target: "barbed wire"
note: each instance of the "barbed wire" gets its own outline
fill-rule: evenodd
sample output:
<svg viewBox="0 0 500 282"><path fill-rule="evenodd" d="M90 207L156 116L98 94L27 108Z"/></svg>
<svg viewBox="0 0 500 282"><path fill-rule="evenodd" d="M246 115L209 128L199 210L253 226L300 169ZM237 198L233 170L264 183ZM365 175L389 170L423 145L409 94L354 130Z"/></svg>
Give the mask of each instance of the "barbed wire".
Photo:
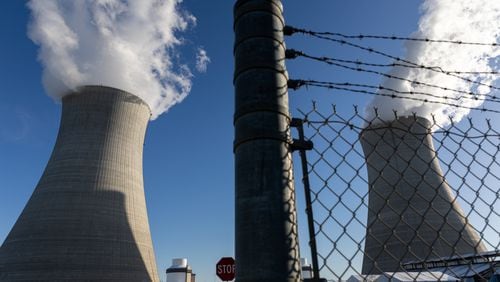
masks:
<svg viewBox="0 0 500 282"><path fill-rule="evenodd" d="M284 29L284 34L289 36L295 33L301 33L315 37L324 40L345 45L368 52L376 54L393 60L401 62L418 67L422 66L422 65L381 51L377 50L373 48L360 45L341 39L332 38L327 36L312 32L302 29L295 28L287 25ZM453 77L463 80L467 82L479 85L488 87L492 89L500 90L500 87L496 87L492 85L470 79L451 72L446 72L438 68L430 68L427 70L435 71Z"/></svg>
<svg viewBox="0 0 500 282"><path fill-rule="evenodd" d="M362 84L346 82L327 82L312 80L289 80L289 87L293 89L300 87L302 85L312 85L316 86L319 85L330 86L328 85L338 86L357 87L388 91L394 93L400 94L417 95L427 96L432 98L446 100L444 101L453 100L459 102L464 99L470 100L477 101L481 100L496 103L500 103L500 100L496 99L491 99L487 98L483 99L476 99L477 97L460 96L456 97L451 97L438 95L426 92L414 91L403 91L392 88L387 87L380 85L376 85Z"/></svg>
<svg viewBox="0 0 500 282"><path fill-rule="evenodd" d="M382 52L370 47L367 47L352 43L345 40L342 40L328 37L324 36L305 33L306 34L313 36L317 38L338 43L349 46L372 53L380 55L394 60L403 62L412 65L418 66L419 64L401 58L396 56L391 55L387 53Z"/></svg>
<svg viewBox="0 0 500 282"><path fill-rule="evenodd" d="M395 99L403 99L410 100L427 103L446 105L452 107L465 109L484 112L500 113L500 110L496 110L483 107L473 107L461 105L443 101L429 100L429 99L397 95L397 93L387 93L371 91L367 90L355 89L340 86L327 82L317 83L309 82L305 80L290 80L289 83L291 84L290 89L296 90L303 86L309 86L329 89L334 90L340 90L354 93L371 95L374 96L380 96L387 97Z"/></svg>
<svg viewBox="0 0 500 282"><path fill-rule="evenodd" d="M371 63L360 60L349 60L323 56L319 57L306 54L309 58L314 58L321 61L326 62L330 61L335 62L345 63L358 65L378 67L400 67L416 69L423 69L427 70L436 71L447 74L485 74L496 75L500 74L500 71L453 71L445 70L441 67L437 66L417 65L404 64L400 63L391 63L385 64L375 63ZM298 56L301 56L305 53L303 52L292 49L287 50L287 59L292 59Z"/></svg>
<svg viewBox="0 0 500 282"><path fill-rule="evenodd" d="M375 35L360 34L358 35L347 35L342 33L332 32L321 32L308 30L300 28L290 27L292 26L285 26L285 32L298 32L313 35L330 36L334 36L343 38L348 39L377 39L399 41L410 41L426 43L443 43L461 45L489 46L494 47L500 46L500 43L493 42L489 43L483 42L470 42L458 40L438 39L423 38L405 37L397 36Z"/></svg>
<svg viewBox="0 0 500 282"><path fill-rule="evenodd" d="M355 130L359 132L366 129L366 127L356 125L352 122L339 120L332 120L328 118L321 120L310 120L301 110L301 113L306 116L303 119L304 124L339 124L348 126L350 129ZM457 137L464 138L472 139L495 138L500 138L500 133L494 132L496 133L488 133L475 135L460 133L450 130L439 129L432 132L434 134L452 135ZM377 130L380 129L390 129L394 130L405 131L402 129L397 127L389 126L377 126ZM428 133L411 133L417 136L422 135L426 135L431 134L430 132Z"/></svg>
<svg viewBox="0 0 500 282"><path fill-rule="evenodd" d="M338 67L355 71L375 74L381 76L392 79L408 82L412 84L424 86L441 90L445 91L449 91L462 94L472 95L475 100L480 100L477 96L482 96L487 97L495 101L500 99L494 95L488 94L483 94L470 91L466 91L447 87L436 85L415 80L413 80L385 73L378 71L367 69L359 67L353 67L329 61L325 61L320 58L308 55L304 53L293 50L289 50L289 53L293 52L297 52L302 57L308 58L314 60L320 61L330 65L333 65Z"/></svg>

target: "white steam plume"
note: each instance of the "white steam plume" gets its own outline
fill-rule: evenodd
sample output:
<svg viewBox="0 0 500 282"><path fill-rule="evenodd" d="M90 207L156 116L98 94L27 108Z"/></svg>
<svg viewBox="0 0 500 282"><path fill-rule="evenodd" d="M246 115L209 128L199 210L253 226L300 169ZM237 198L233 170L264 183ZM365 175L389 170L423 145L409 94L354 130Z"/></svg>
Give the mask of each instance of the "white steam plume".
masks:
<svg viewBox="0 0 500 282"><path fill-rule="evenodd" d="M202 49L203 48L198 48L196 58L196 68L198 72L204 73L207 71L207 67L208 65L211 61L210 57L207 54L206 50Z"/></svg>
<svg viewBox="0 0 500 282"><path fill-rule="evenodd" d="M40 46L39 59L43 65L43 81L46 91L52 96L57 99L83 85L103 85L118 88L132 93L142 98L151 107L153 119L184 99L191 89L191 73L186 66L176 67L172 61L174 48L182 42L173 33L185 30L189 24L195 24L195 17L177 10L180 0L29 0L28 5L32 13L32 19L28 28L29 37Z"/></svg>
<svg viewBox="0 0 500 282"><path fill-rule="evenodd" d="M456 41L471 42L498 43L500 39L500 1L490 0L425 0L421 7L422 13L419 23L419 29L410 36L417 38L444 39ZM468 71L472 72L495 71L500 71L499 61L500 47L490 46L459 45L443 43L430 43L408 42L406 46L406 60L422 65L442 68L449 71ZM466 107L479 107L484 101L484 94L488 94L493 90L486 86L481 86L440 73L422 69L412 69L400 67L394 67L388 74L407 79L464 91L478 93L478 100L468 99L460 99L456 101L450 98L458 98L467 94L453 92L393 79L385 79L381 86L405 92L416 91L449 98L448 100L438 99L427 96L412 94L396 94L424 99L459 104ZM399 116L416 114L431 119L432 114L439 125L443 126L449 123L450 115L456 121L460 120L470 112L468 109L404 99L394 99L378 95L366 108L369 121L374 117L374 108L378 109L379 117L384 120L390 120L394 118L394 109ZM493 84L498 75L458 74L474 81L489 85Z"/></svg>

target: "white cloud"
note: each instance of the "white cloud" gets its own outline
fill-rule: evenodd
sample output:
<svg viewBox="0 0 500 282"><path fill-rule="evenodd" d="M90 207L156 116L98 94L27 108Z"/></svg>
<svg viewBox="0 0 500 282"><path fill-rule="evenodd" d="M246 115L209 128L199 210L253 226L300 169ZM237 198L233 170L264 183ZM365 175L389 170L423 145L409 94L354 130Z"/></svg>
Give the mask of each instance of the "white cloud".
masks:
<svg viewBox="0 0 500 282"><path fill-rule="evenodd" d="M141 97L151 107L153 119L184 99L191 89L191 74L182 67L175 66L171 59L175 54L175 47L182 43L175 33L184 30L196 22L195 18L185 12L180 12L178 5L183 0L50 0L32 0L27 4L33 14L28 32L29 36L36 44L40 45L39 58L44 67L43 80L47 92L57 99L80 86L94 84L119 88Z"/></svg>
<svg viewBox="0 0 500 282"><path fill-rule="evenodd" d="M500 23L500 1L482 0L426 0L422 5L422 15L419 22L419 29L411 36L418 38L442 39L467 42L500 42L500 25L491 23ZM499 66L489 63L500 56L500 48L491 46L456 45L441 43L408 42L406 46L407 51L406 60L428 66L438 66L445 70L478 72L483 71L499 71ZM418 81L433 85L437 85L466 92L473 92L481 94L477 100L467 98L468 94L454 92L392 79L385 79L382 86L405 92L422 92L442 97L447 96L449 102L466 107L479 107L484 101L484 94L488 94L492 90L487 87L479 87L475 84L440 73L422 69L412 69L395 67L388 74L400 77L413 81ZM382 119L388 120L394 118L393 110L397 111L399 116L414 114L429 118L433 115L438 123L442 125L449 123L449 115L458 121L469 113L470 109L403 99L394 99L378 96L366 108L370 119L373 115L373 108L376 107ZM492 75L480 74L461 74L464 78L487 84L493 84L496 78ZM440 101L444 100L415 94L411 97Z"/></svg>
<svg viewBox="0 0 500 282"><path fill-rule="evenodd" d="M206 50L199 48L196 57L196 70L203 73L207 71L207 67L211 60L208 56Z"/></svg>

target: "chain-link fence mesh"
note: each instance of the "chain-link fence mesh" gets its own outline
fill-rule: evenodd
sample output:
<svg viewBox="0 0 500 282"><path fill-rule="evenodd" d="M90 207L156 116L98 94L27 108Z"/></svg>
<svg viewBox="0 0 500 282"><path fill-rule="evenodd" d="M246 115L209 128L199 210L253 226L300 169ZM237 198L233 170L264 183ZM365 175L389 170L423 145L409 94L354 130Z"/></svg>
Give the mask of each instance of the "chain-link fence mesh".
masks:
<svg viewBox="0 0 500 282"><path fill-rule="evenodd" d="M306 138L314 143L313 149L307 152L308 174L311 190L315 235L321 276L330 280L366 281L380 279L433 281L457 278L486 281L500 271L499 253L500 245L500 162L498 155L500 144L499 126L487 120L477 121L467 120L442 126L432 120L415 116L401 117L395 116L393 121L367 120L356 108L348 115L338 113L335 108L325 114L314 107L309 111L301 111Z"/></svg>

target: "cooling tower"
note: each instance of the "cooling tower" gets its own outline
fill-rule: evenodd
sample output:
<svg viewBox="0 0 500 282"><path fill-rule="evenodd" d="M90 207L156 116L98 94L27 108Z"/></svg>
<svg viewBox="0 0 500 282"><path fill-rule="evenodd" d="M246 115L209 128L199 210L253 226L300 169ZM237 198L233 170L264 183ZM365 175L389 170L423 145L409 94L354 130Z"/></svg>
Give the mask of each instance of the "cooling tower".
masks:
<svg viewBox="0 0 500 282"><path fill-rule="evenodd" d="M158 281L156 266L149 227L143 186L142 163L143 144L150 113L148 106L136 96L117 89L97 86L87 86L74 93L63 98L62 118L56 143L45 170L30 199L0 249L0 281Z"/></svg>
<svg viewBox="0 0 500 282"><path fill-rule="evenodd" d="M463 213L443 175L433 145L429 121L421 117L407 117L398 119L392 122L368 127L363 130L360 137L367 164L369 188L368 219L366 234L365 250L362 274L378 274L382 272L403 271L402 264L411 261L422 261L433 258L445 258L456 255L463 255L485 251L483 244Z"/></svg>

